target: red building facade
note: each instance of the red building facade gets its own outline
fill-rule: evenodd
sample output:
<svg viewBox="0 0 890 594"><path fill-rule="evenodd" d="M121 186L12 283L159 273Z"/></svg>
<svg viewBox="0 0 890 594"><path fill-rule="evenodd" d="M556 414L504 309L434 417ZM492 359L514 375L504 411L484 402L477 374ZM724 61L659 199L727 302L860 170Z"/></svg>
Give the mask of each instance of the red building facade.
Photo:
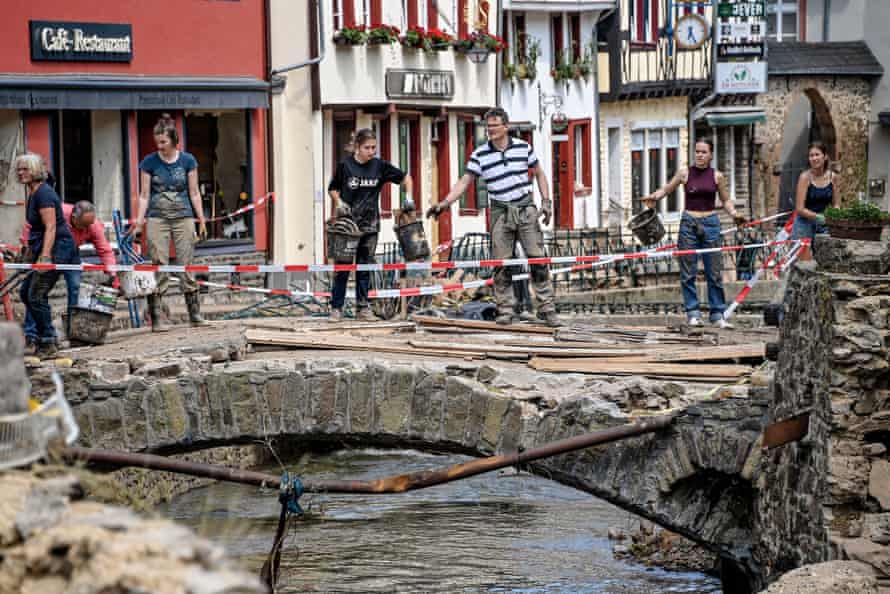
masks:
<svg viewBox="0 0 890 594"><path fill-rule="evenodd" d="M102 218L109 220L112 209L120 209L124 216L135 215L139 188L138 163L155 148L151 131L161 112L174 115L181 133L181 148L195 155L199 163L199 182L206 217L222 217L267 194L268 184L266 111L268 107L268 51L266 3L259 0L127 0L14 0L4 11L4 31L0 38L0 201L21 200L21 187L14 183L9 164L14 153L25 149L42 154L57 181L56 187L64 201L93 200ZM224 252L267 250L267 210L263 206L244 218L214 222L207 246ZM0 212L0 241L8 241L12 221L23 219L23 213ZM0 209L18 208L7 204Z"/></svg>

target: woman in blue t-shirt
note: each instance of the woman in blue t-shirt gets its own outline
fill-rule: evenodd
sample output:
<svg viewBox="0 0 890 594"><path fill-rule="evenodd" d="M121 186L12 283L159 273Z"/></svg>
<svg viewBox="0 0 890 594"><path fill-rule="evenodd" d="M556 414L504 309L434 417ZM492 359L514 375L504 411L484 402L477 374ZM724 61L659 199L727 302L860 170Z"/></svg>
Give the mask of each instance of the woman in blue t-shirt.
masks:
<svg viewBox="0 0 890 594"><path fill-rule="evenodd" d="M28 237L27 261L38 264L80 264L80 258L72 235L64 217L61 200L54 190L46 183L47 173L43 157L33 153L26 153L16 157L15 166L18 181L26 187L28 198L26 209L26 219L31 228ZM21 298L36 325L37 341L29 339L26 345L26 353L44 358L53 356L57 351L56 337L52 322L52 313L48 298L49 293L62 274L60 270L44 270L36 269L21 285Z"/></svg>
<svg viewBox="0 0 890 594"><path fill-rule="evenodd" d="M153 129L157 151L145 157L140 164L140 187L138 215L129 232L134 233L145 224L149 255L154 265L169 265L169 245L172 240L175 249L177 264L184 266L192 264L196 240L194 220L198 219L198 237L202 240L206 239L207 231L198 185L197 162L193 155L177 148L179 139L174 120L167 114L163 114ZM198 295L199 286L191 273L176 273L184 295L191 325L200 326L206 323L201 316ZM161 301L168 288L169 274L160 272L156 274L157 292L147 297L153 332L165 331L161 317Z"/></svg>

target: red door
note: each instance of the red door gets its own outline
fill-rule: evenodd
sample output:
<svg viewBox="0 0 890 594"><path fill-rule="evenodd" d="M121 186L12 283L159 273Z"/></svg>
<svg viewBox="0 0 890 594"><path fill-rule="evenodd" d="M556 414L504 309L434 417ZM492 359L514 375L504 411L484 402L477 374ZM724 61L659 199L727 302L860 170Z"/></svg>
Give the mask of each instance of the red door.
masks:
<svg viewBox="0 0 890 594"><path fill-rule="evenodd" d="M437 186L438 200L442 200L447 195L450 190L451 185L450 174L450 148L448 119L437 123L438 144L437 157L438 187ZM452 236L452 225L451 214L450 209L438 217L438 223L439 243L444 244L451 240Z"/></svg>

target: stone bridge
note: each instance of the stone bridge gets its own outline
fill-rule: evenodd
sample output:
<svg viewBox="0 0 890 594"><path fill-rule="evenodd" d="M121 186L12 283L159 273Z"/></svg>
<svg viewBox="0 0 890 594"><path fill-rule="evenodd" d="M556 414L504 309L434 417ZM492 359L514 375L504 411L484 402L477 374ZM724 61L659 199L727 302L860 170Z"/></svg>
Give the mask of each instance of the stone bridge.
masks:
<svg viewBox="0 0 890 594"><path fill-rule="evenodd" d="M555 401L542 398L521 399L505 395L496 387L499 372L490 366L433 364L407 365L384 361L235 361L202 369L185 370L178 362L156 363L141 376L126 375L128 363L104 363L93 369L65 371L68 396L82 431L81 446L172 454L267 439L284 448L303 448L340 443L403 447L483 456L510 452L632 421L614 404L589 393ZM757 468L761 450L756 445L768 409L767 388L752 389L748 397L709 402L688 408L668 430L534 463L529 470L564 484L583 490L705 545L753 579L758 572L752 560L754 495L751 478ZM114 374L108 366L120 365L121 382L103 382L101 373Z"/></svg>
<svg viewBox="0 0 890 594"><path fill-rule="evenodd" d="M755 591L795 567L835 559L854 559L868 564L882 580L890 580L890 263L890 251L879 243L839 241L820 236L813 247L819 263L799 264L790 284L788 311L781 331L780 354L770 386L751 386L746 394L694 404L681 411L671 426L659 432L548 459L532 465L531 471L587 492L700 543L722 556L725 593ZM83 432L81 445L144 452L179 453L264 439L289 449L335 444L399 446L484 456L528 447L632 421L623 411L595 390L570 393L567 376L560 376L543 389L520 395L503 390L503 379L517 370L465 363L395 363L382 358L335 357L324 351L302 359L244 360L244 345L233 340L228 346L207 346L203 353L176 354L159 361L106 361L64 370L66 390ZM810 414L809 433L802 441L764 451L759 440L765 425L801 414ZM31 375L37 390L46 389L47 376L41 370Z"/></svg>

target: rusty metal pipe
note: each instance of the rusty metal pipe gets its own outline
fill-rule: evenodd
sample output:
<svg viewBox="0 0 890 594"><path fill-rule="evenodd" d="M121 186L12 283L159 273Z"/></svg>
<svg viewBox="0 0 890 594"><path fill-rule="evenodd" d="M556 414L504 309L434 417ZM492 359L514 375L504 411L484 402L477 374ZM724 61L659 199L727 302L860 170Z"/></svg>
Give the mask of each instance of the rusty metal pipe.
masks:
<svg viewBox="0 0 890 594"><path fill-rule="evenodd" d="M674 415L663 415L635 423L606 429L549 443L521 452L478 459L442 468L398 475L372 480L303 480L305 493L362 493L371 494L400 493L442 484L507 467L516 466L549 457L654 432L669 426L673 419ZM101 466L124 467L140 467L256 486L279 487L280 477L271 474L171 459L161 456L109 450L69 447L64 450L63 456L70 461L83 461Z"/></svg>

